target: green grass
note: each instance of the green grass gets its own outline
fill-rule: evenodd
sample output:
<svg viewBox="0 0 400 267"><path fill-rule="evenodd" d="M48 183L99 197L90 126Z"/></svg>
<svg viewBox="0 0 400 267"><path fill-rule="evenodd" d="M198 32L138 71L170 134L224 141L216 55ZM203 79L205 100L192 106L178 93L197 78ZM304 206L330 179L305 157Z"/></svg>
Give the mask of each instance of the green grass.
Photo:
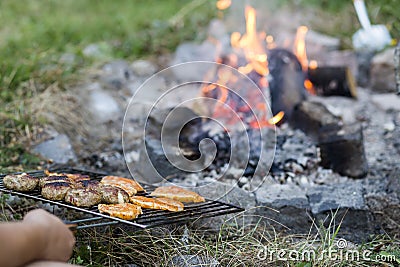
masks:
<svg viewBox="0 0 400 267"><path fill-rule="evenodd" d="M355 31L361 27L358 21L358 19L353 6L353 1L345 0L301 0L296 1L296 5L303 6L305 5L314 7L319 9L319 10L327 12L333 15L328 25L314 25L318 28L328 28L327 33L338 36L350 38ZM379 0L377 1L365 1L370 19L372 24L384 24L389 30L393 38L398 40L400 37L400 9L398 8L399 2L398 0ZM347 17L352 17L351 22L354 22L353 26L348 24L349 20L345 19ZM287 2L293 3L293 0L287 0ZM329 24L333 25L335 26L329 28ZM336 19L339 21L336 23Z"/></svg>
<svg viewBox="0 0 400 267"><path fill-rule="evenodd" d="M67 89L78 77L79 70L86 68L97 62L119 58L130 60L150 55L155 56L172 51L181 41L202 38L198 33L199 29L207 25L210 18L215 15L214 2L210 0L191 1L181 0L160 1L156 0L121 0L117 2L102 0L69 0L65 1L49 0L27 1L1 0L0 5L0 153L0 167L29 163L27 167L36 164L38 159L21 149L31 126L39 124L30 113L27 101L55 83L61 91ZM103 55L99 58L84 57L82 50L91 43L100 45ZM64 62L60 59L65 52L75 55L73 62ZM189 6L189 14L185 12Z"/></svg>

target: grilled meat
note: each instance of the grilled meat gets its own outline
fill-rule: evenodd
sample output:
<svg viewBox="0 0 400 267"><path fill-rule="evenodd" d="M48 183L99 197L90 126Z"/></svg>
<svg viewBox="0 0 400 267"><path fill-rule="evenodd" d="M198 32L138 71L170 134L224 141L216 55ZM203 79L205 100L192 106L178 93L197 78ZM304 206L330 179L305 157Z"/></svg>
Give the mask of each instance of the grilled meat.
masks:
<svg viewBox="0 0 400 267"><path fill-rule="evenodd" d="M7 175L3 178L3 182L6 188L13 190L24 192L31 191L35 189L38 184L39 179L28 174L24 173L20 174Z"/></svg>
<svg viewBox="0 0 400 267"><path fill-rule="evenodd" d="M137 218L138 215L142 214L142 210L141 207L130 203L125 203L121 204L100 204L98 205L98 209L101 213L105 213L113 217L115 217L126 220L131 220Z"/></svg>
<svg viewBox="0 0 400 267"><path fill-rule="evenodd" d="M129 194L122 189L114 186L108 186L104 185L101 190L102 196L102 203L113 204L117 204L128 203L129 201Z"/></svg>
<svg viewBox="0 0 400 267"><path fill-rule="evenodd" d="M82 181L85 180L90 180L90 177L87 175L81 174L61 173L54 173L50 172L47 170L45 170L44 173L48 176L67 176L71 181L76 182Z"/></svg>
<svg viewBox="0 0 400 267"><path fill-rule="evenodd" d="M44 184L41 191L42 196L47 199L52 200L63 200L68 190L70 190L72 185L70 182L60 181L62 182L53 182Z"/></svg>
<svg viewBox="0 0 400 267"><path fill-rule="evenodd" d="M94 190L100 192L101 192L103 186L99 181L93 180L84 180L75 183L77 188L80 188L78 187Z"/></svg>
<svg viewBox="0 0 400 267"><path fill-rule="evenodd" d="M166 186L162 187L158 187L150 194L151 196L167 198L175 200L182 202L190 203L193 202L204 202L205 200L203 197L192 191L175 186Z"/></svg>
<svg viewBox="0 0 400 267"><path fill-rule="evenodd" d="M102 196L98 191L92 189L82 188L74 188L67 191L64 200L69 203L75 206L82 207L90 207L98 204L101 202Z"/></svg>
<svg viewBox="0 0 400 267"><path fill-rule="evenodd" d="M143 208L156 209L172 211L182 211L184 208L184 204L178 201L166 198L152 198L140 196L132 196L130 199L131 203L135 204L142 207Z"/></svg>
<svg viewBox="0 0 400 267"><path fill-rule="evenodd" d="M44 185L48 183L59 182L65 182L69 183L71 181L66 177L68 176L46 176L48 177L44 177L40 178L39 183L39 187L43 187Z"/></svg>
<svg viewBox="0 0 400 267"><path fill-rule="evenodd" d="M132 179L125 178L116 176L106 176L102 178L101 183L105 185L109 185L118 187L124 190L128 193L129 196L134 196L137 192L144 191L143 187L138 183Z"/></svg>

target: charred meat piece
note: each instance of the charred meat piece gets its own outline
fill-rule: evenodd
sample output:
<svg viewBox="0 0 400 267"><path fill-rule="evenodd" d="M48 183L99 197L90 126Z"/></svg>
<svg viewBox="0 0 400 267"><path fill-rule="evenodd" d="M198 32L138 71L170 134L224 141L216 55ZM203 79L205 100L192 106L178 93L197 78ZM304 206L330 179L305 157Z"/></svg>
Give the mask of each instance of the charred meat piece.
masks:
<svg viewBox="0 0 400 267"><path fill-rule="evenodd" d="M98 209L101 213L105 213L113 217L115 217L126 220L131 220L137 218L138 215L142 214L142 210L141 207L130 203L125 203L121 204L100 204L98 205Z"/></svg>
<svg viewBox="0 0 400 267"><path fill-rule="evenodd" d="M39 187L43 187L44 185L48 183L59 182L70 182L67 176L46 176L48 177L44 177L40 178L39 183Z"/></svg>
<svg viewBox="0 0 400 267"><path fill-rule="evenodd" d="M34 190L38 184L39 180L39 179L28 174L24 173L20 174L15 174L7 175L3 178L3 182L6 188L17 191L25 192Z"/></svg>
<svg viewBox="0 0 400 267"><path fill-rule="evenodd" d="M44 173L48 176L66 176L72 181L76 182L86 180L90 180L90 177L87 175L76 173L78 174L64 173L54 173L47 170L45 170Z"/></svg>
<svg viewBox="0 0 400 267"><path fill-rule="evenodd" d="M64 200L69 203L75 206L80 207L90 207L98 204L101 202L102 196L98 191L90 189L84 188L75 188L68 190L65 196Z"/></svg>
<svg viewBox="0 0 400 267"><path fill-rule="evenodd" d="M71 189L71 183L69 182L53 182L51 183L46 183L42 188L41 193L44 198L51 200L62 200L64 199L67 192L67 191Z"/></svg>
<svg viewBox="0 0 400 267"><path fill-rule="evenodd" d="M114 186L103 186L101 190L102 196L102 201L103 203L112 204L119 204L128 203L129 201L129 194L122 189Z"/></svg>
<svg viewBox="0 0 400 267"><path fill-rule="evenodd" d="M164 198L152 198L140 196L132 196L130 199L131 203L135 204L142 207L143 208L155 209L173 211L181 211L185 208L184 207L183 203L180 202L172 199Z"/></svg>
<svg viewBox="0 0 400 267"><path fill-rule="evenodd" d="M182 188L175 186L162 186L164 187L159 187L154 190L150 195L152 196L159 197L167 198L175 200L182 202L190 203L193 202L195 203L200 202L204 202L205 200L203 197L196 193L192 191Z"/></svg>
<svg viewBox="0 0 400 267"><path fill-rule="evenodd" d="M75 183L77 189L78 188L84 188L94 190L100 192L101 192L103 186L99 181L93 180L83 180Z"/></svg>

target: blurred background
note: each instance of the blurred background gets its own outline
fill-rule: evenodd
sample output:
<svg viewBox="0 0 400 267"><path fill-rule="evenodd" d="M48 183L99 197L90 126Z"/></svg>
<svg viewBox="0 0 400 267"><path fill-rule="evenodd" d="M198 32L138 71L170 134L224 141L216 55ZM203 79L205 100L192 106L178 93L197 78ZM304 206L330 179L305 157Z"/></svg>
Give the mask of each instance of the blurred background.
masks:
<svg viewBox="0 0 400 267"><path fill-rule="evenodd" d="M186 41L203 41L207 36L207 26L212 18L221 18L222 14L216 9L216 0L171 0L167 1L147 0L123 0L119 1L75 0L60 1L52 0L24 1L0 0L0 171L30 168L36 167L42 160L28 149L39 133L42 125L55 124L57 120L49 121L49 116L43 114L40 104L45 99L67 93L69 89L77 86L86 74L88 70L112 60L119 59L130 61L143 58L155 62L160 68L179 43ZM269 1L270 11L284 9L294 12L308 19L311 29L340 39L342 48L351 48L351 36L360 26L351 1L345 0L330 1L304 0L287 0L283 1ZM394 39L399 39L400 19L399 0L376 0L367 2L368 9L372 24L386 24ZM64 117L67 122L73 114L69 115L67 110L59 110L57 102L49 102L46 106L52 106L54 112ZM79 126L73 123L85 123L71 120L67 131L74 134Z"/></svg>

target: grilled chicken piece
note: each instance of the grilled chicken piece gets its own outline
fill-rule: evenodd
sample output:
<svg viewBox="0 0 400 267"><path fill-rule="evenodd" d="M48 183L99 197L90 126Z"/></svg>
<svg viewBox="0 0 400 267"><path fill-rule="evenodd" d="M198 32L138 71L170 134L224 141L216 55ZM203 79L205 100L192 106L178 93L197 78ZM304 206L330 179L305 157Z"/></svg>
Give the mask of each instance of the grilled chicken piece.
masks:
<svg viewBox="0 0 400 267"><path fill-rule="evenodd" d="M3 179L4 186L9 189L24 192L31 191L35 189L38 184L39 180L39 179L28 174L24 173L20 174L18 174L6 175Z"/></svg>
<svg viewBox="0 0 400 267"><path fill-rule="evenodd" d="M178 201L166 198L151 198L140 196L131 196L130 199L131 203L135 204L142 207L143 208L155 209L173 211L182 211L184 208L184 204Z"/></svg>
<svg viewBox="0 0 400 267"><path fill-rule="evenodd" d="M126 191L130 197L134 195L138 192L144 191L143 187L138 183L135 180L116 176L106 176L102 178L101 183L105 185L115 186L120 188Z"/></svg>
<svg viewBox="0 0 400 267"><path fill-rule="evenodd" d="M119 204L128 203L129 201L129 194L122 189L114 186L103 185L101 190L102 196L102 203L113 204Z"/></svg>
<svg viewBox="0 0 400 267"><path fill-rule="evenodd" d="M48 177L43 177L39 179L39 187L43 187L44 185L48 183L59 182L67 182L69 183L70 181L67 176L46 176Z"/></svg>
<svg viewBox="0 0 400 267"><path fill-rule="evenodd" d="M204 202L205 200L203 197L196 193L192 191L175 186L165 186L163 187L159 187L154 190L150 195L156 197L160 197L167 198L175 200L182 202L190 203L193 202L197 203L198 202Z"/></svg>
<svg viewBox="0 0 400 267"><path fill-rule="evenodd" d="M95 190L86 188L74 188L72 189L71 189L66 192L64 200L69 203L75 206L80 207L91 207L100 203L102 199L102 194Z"/></svg>
<svg viewBox="0 0 400 267"><path fill-rule="evenodd" d="M142 214L142 210L141 207L130 203L125 203L121 204L100 204L98 205L98 209L101 213L105 213L113 217L115 217L126 220L131 220L137 218L138 215Z"/></svg>
<svg viewBox="0 0 400 267"><path fill-rule="evenodd" d="M64 199L66 194L71 188L72 184L69 182L65 182L61 181L63 182L53 182L44 184L41 191L42 196L47 199L52 200L62 200Z"/></svg>

